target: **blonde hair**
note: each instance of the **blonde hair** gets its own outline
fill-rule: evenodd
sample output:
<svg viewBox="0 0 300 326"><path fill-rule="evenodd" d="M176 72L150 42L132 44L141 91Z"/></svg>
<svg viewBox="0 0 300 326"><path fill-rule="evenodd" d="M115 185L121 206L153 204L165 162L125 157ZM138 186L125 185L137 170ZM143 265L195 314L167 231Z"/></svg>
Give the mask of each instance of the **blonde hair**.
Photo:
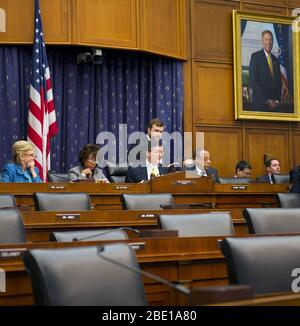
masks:
<svg viewBox="0 0 300 326"><path fill-rule="evenodd" d="M28 151L33 150L34 150L34 146L28 141L21 140L16 142L12 145L13 159L14 163L21 163L20 156L21 155Z"/></svg>

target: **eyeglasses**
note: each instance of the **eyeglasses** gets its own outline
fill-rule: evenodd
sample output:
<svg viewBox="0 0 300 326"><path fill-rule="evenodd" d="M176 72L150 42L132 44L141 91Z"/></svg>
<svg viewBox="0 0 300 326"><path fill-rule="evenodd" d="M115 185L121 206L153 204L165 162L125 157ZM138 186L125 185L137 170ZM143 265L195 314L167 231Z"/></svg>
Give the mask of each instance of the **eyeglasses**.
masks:
<svg viewBox="0 0 300 326"><path fill-rule="evenodd" d="M34 154L25 154L25 156L27 156L31 157L36 158L36 155Z"/></svg>
<svg viewBox="0 0 300 326"><path fill-rule="evenodd" d="M92 159L88 159L86 160L90 163L92 163L96 164L98 162L96 160Z"/></svg>

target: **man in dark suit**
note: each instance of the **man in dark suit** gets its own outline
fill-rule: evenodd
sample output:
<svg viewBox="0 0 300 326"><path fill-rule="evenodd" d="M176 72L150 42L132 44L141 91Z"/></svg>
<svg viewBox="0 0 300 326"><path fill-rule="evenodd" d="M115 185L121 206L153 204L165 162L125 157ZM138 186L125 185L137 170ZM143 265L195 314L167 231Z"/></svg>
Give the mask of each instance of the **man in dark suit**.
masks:
<svg viewBox="0 0 300 326"><path fill-rule="evenodd" d="M280 163L278 159L276 158L271 158L265 162L266 170L267 174L256 178L255 182L262 183L269 183L273 184L275 183L274 174L280 174Z"/></svg>
<svg viewBox="0 0 300 326"><path fill-rule="evenodd" d="M146 161L141 165L136 166L138 167L129 166L127 173L125 182L133 183L137 183L145 181L150 180L154 177L165 174L169 173L169 167L163 167L160 163L163 155L163 151L162 142L160 141L157 142L152 140L148 142L148 148L146 154Z"/></svg>
<svg viewBox="0 0 300 326"><path fill-rule="evenodd" d="M300 165L298 165L290 171L290 181L292 184L290 191L290 192L299 193L300 193Z"/></svg>
<svg viewBox="0 0 300 326"><path fill-rule="evenodd" d="M210 153L206 150L201 149L197 149L196 154L195 161L191 159L188 159L183 162L183 171L189 171L189 173L194 173L200 176L212 176L213 179L217 182L218 182L218 172L216 168L211 167L211 158Z"/></svg>
<svg viewBox="0 0 300 326"><path fill-rule="evenodd" d="M262 32L262 39L261 39L263 48L259 51L252 54L251 56L249 68L249 88L253 90L252 97L252 106L253 110L258 111L269 112L271 111L278 112L280 108L281 95L282 91L282 85L279 59L271 53L273 46L273 36L272 31L266 30Z"/></svg>

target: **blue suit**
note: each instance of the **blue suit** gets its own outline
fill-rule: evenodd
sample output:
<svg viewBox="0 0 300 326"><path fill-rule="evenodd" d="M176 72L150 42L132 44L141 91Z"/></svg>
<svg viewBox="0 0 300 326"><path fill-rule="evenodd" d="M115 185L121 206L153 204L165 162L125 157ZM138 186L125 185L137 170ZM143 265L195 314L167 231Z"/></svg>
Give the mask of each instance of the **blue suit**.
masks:
<svg viewBox="0 0 300 326"><path fill-rule="evenodd" d="M264 51L263 49L259 51L252 54L251 57L249 67L249 88L253 88L252 108L257 111L271 111L266 104L267 100L276 100L280 103L281 99L282 85L280 68L280 64L278 59L272 54L271 55L273 71L273 76L272 74Z"/></svg>
<svg viewBox="0 0 300 326"><path fill-rule="evenodd" d="M24 172L20 164L10 163L8 163L4 166L0 182L26 182L41 183L42 181L39 176L39 170L36 166L34 169L37 175L34 179L31 174L30 170L28 167Z"/></svg>

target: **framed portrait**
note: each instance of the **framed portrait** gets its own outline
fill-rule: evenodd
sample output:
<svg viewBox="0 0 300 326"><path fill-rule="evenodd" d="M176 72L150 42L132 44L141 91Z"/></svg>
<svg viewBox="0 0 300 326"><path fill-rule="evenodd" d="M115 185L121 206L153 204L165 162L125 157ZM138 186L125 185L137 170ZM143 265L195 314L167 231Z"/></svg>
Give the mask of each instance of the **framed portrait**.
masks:
<svg viewBox="0 0 300 326"><path fill-rule="evenodd" d="M294 27L297 22L295 17L288 17L268 15L238 11L233 11L234 65L234 79L235 119L252 119L267 120L290 121L300 121L299 55L299 39L300 29Z"/></svg>

